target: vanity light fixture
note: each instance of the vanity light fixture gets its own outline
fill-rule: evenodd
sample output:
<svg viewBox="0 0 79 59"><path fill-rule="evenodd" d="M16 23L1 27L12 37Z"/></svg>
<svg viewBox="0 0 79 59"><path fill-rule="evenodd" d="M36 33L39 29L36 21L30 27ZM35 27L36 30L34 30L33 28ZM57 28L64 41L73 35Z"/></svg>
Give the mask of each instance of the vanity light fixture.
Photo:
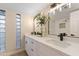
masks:
<svg viewBox="0 0 79 59"><path fill-rule="evenodd" d="M71 7L71 3L63 3L59 5L58 5L55 7L51 9L50 9L49 13L53 12L53 14L55 14L57 9L58 10L61 12L62 10L62 6L67 6L68 5L70 9Z"/></svg>

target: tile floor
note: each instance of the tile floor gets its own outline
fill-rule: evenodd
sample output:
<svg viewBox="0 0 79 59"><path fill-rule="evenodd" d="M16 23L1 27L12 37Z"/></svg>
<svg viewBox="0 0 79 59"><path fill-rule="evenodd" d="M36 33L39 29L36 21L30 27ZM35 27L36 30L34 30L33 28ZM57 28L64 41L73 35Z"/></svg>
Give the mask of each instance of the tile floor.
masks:
<svg viewBox="0 0 79 59"><path fill-rule="evenodd" d="M13 55L10 56L28 56L26 52L27 51L24 51L17 53Z"/></svg>

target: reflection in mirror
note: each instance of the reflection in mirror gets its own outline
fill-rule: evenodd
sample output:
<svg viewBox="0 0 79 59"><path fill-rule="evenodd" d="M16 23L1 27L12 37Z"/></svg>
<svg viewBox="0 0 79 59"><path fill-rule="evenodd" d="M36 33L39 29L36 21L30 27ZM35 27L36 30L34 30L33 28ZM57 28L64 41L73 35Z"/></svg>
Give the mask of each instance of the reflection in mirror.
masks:
<svg viewBox="0 0 79 59"><path fill-rule="evenodd" d="M48 32L49 34L53 34L58 35L60 33L67 33L68 37L69 36L79 37L79 26L78 28L79 24L79 5L78 7L79 3L72 3L71 6L66 6L68 5L64 6L66 5L62 6L61 7L62 10L60 12L59 9L55 10L55 14L53 14L53 11L49 13L50 19L50 21L48 23Z"/></svg>
<svg viewBox="0 0 79 59"><path fill-rule="evenodd" d="M59 26L60 29L67 27L65 25L67 24L63 23L60 23Z"/></svg>

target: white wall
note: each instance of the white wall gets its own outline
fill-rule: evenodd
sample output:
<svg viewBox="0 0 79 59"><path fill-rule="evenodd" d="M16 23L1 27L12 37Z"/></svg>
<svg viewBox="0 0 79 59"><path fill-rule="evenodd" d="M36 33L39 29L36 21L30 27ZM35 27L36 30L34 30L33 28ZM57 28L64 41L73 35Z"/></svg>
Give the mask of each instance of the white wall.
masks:
<svg viewBox="0 0 79 59"><path fill-rule="evenodd" d="M15 51L16 49L16 13L20 13L18 12L17 12L11 9L4 7L0 5L0 9L6 10L6 52ZM24 34L31 33L33 29L32 27L33 25L32 16L28 15L28 16L21 13L21 49L24 49Z"/></svg>
<svg viewBox="0 0 79 59"><path fill-rule="evenodd" d="M23 15L23 17L21 23L22 24L21 27L21 31L22 35L21 33L22 38L22 42L21 40L22 45L21 45L23 49L24 47L24 42L25 44L24 39L24 35L26 34L30 34L33 30L33 17L29 15Z"/></svg>
<svg viewBox="0 0 79 59"><path fill-rule="evenodd" d="M7 9L6 12L6 50L8 51L16 49L16 33L15 35L16 32L16 28L15 30L16 26L16 13L14 11ZM5 9L4 8L4 10L5 10Z"/></svg>
<svg viewBox="0 0 79 59"><path fill-rule="evenodd" d="M70 30L71 34L73 34L78 37L79 35L79 10L75 11L73 11L70 15L70 29L71 31Z"/></svg>

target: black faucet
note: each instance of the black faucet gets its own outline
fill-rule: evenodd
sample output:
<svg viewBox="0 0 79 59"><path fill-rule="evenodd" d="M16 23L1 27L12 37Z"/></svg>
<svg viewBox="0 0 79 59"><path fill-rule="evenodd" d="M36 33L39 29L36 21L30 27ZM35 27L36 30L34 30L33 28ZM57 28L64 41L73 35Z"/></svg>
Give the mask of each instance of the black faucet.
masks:
<svg viewBox="0 0 79 59"><path fill-rule="evenodd" d="M60 41L63 41L63 37L68 35L65 33L61 33L57 36L60 37Z"/></svg>

